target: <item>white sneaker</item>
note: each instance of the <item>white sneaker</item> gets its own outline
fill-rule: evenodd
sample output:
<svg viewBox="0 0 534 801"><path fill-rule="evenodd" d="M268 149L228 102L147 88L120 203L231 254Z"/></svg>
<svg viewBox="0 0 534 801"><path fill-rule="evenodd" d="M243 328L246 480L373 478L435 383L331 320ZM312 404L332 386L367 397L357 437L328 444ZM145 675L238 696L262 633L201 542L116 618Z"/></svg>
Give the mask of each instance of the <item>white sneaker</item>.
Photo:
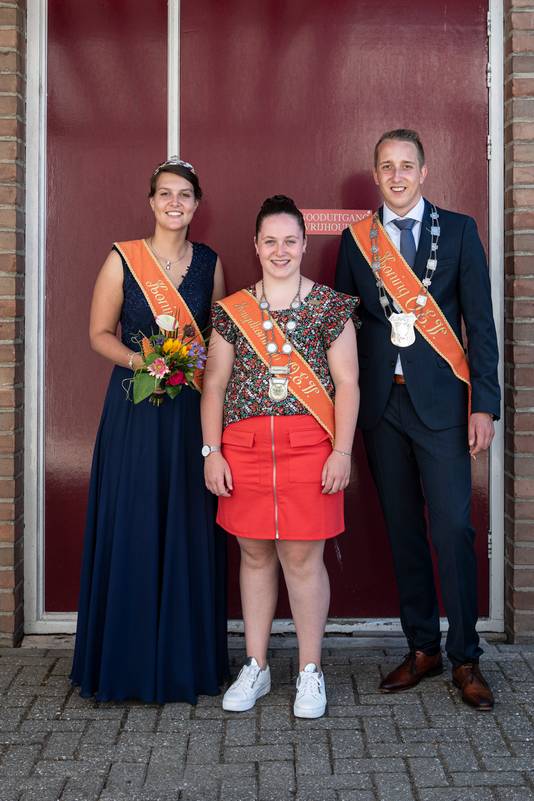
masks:
<svg viewBox="0 0 534 801"><path fill-rule="evenodd" d="M318 672L317 667L314 663L310 663L305 666L304 670L300 672L296 683L297 691L296 698L294 704L294 716L302 718L316 718L320 717L325 713L326 705L326 695L324 677L323 672Z"/></svg>
<svg viewBox="0 0 534 801"><path fill-rule="evenodd" d="M257 699L267 694L271 688L271 682L269 665L262 671L254 657L248 657L237 678L224 694L222 705L224 710L237 712L249 710L255 705Z"/></svg>

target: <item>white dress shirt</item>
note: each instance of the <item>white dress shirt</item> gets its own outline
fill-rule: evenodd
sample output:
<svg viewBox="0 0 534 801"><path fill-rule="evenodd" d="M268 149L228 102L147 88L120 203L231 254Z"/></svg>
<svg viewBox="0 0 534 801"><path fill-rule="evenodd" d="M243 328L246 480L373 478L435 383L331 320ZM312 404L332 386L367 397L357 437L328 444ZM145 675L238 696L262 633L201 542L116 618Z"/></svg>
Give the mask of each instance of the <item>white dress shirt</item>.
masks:
<svg viewBox="0 0 534 801"><path fill-rule="evenodd" d="M394 224L393 220L407 218L416 220L416 222L411 230L414 238L416 250L418 248L425 205L423 197L417 203L411 210L401 217L393 211L384 203L383 206L383 225L388 235L400 253L400 248L401 230ZM395 368L395 374L403 375L402 363L399 353Z"/></svg>

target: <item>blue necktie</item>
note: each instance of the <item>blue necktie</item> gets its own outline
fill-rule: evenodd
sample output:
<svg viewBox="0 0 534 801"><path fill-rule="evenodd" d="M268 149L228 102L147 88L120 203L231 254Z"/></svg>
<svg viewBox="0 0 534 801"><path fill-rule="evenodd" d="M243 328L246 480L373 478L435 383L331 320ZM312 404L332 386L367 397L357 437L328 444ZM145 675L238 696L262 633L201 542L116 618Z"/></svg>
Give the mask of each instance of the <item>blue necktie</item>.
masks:
<svg viewBox="0 0 534 801"><path fill-rule="evenodd" d="M401 234L400 239L400 252L410 267L413 267L415 263L416 253L416 249L414 237L412 231L413 227L417 221L409 218L405 218L403 219L396 219L392 221L400 230Z"/></svg>

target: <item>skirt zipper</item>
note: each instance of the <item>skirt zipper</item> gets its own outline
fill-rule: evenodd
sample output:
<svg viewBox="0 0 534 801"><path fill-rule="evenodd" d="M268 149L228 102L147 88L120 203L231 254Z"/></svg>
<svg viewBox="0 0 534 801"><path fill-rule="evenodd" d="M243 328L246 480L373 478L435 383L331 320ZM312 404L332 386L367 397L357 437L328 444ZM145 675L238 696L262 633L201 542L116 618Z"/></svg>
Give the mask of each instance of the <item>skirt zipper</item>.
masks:
<svg viewBox="0 0 534 801"><path fill-rule="evenodd" d="M278 509L277 488L276 483L277 477L274 432L274 415L271 415L270 419L271 433L272 458L273 464L273 489L274 511L275 535L275 539L279 539L279 520Z"/></svg>

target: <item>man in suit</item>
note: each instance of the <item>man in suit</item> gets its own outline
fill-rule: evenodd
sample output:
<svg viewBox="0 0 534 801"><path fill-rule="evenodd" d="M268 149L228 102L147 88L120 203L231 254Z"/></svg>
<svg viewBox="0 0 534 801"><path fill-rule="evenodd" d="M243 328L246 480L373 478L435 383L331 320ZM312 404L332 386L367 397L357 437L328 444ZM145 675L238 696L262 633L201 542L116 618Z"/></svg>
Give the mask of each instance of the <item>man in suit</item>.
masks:
<svg viewBox="0 0 534 801"><path fill-rule="evenodd" d="M363 323L358 336L361 400L358 424L362 430L369 464L378 491L392 549L400 600L401 623L411 650L403 662L380 682L382 692L397 692L414 686L422 679L442 672L438 605L424 511L426 501L432 542L437 553L441 590L449 624L446 648L453 670L453 679L465 702L480 711L493 708L493 695L479 668L480 646L476 630L477 612L476 561L470 517L471 481L470 459L490 446L500 409L500 392L497 375L498 353L486 259L473 218L436 207L421 196L427 172L423 147L416 131L401 129L385 133L375 146L374 179L384 200L375 222L359 223L343 232L337 266L336 289L361 297L360 316ZM462 318L466 328L468 364L462 348ZM439 316L446 326L429 325L429 315ZM468 414L468 382L471 386L471 408ZM408 291L410 280L418 285L418 291Z"/></svg>

